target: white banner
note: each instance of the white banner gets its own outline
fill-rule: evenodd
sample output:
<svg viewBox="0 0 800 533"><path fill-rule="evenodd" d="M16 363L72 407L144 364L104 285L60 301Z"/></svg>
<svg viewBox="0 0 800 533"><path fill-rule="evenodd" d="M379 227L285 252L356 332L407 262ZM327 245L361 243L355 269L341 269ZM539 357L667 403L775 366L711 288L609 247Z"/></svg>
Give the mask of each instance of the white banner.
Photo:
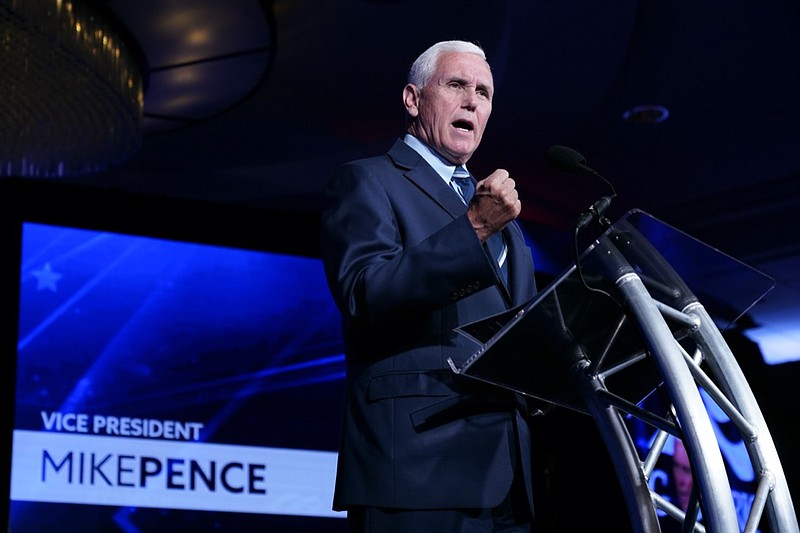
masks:
<svg viewBox="0 0 800 533"><path fill-rule="evenodd" d="M11 479L11 500L24 501L142 507L345 518L345 514L331 511L336 464L336 452L240 446L181 441L100 436L85 434L15 430L14 434Z"/></svg>

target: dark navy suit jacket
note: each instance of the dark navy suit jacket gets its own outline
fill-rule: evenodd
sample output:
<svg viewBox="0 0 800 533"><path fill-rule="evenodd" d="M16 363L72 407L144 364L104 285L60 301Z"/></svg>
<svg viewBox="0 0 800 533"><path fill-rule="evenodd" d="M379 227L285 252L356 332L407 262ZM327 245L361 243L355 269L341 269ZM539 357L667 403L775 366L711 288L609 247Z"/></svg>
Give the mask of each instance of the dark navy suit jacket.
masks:
<svg viewBox="0 0 800 533"><path fill-rule="evenodd" d="M323 215L323 258L330 288L342 314L347 366L346 398L334 504L336 510L358 505L414 509L495 507L509 493L516 461L530 486L530 440L522 401L510 392L451 372L447 360L463 361L479 348L453 328L525 303L536 293L532 256L515 222L504 230L509 247L509 290L499 281L496 265L486 254L466 216L466 206L422 157L400 140L387 154L350 163L337 170L329 186L329 204Z"/></svg>

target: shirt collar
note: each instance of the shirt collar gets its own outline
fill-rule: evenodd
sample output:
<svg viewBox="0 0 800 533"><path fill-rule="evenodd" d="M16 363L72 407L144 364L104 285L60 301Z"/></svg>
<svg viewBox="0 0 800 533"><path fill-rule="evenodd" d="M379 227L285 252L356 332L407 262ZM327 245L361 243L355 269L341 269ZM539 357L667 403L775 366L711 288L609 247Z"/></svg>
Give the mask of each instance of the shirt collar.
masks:
<svg viewBox="0 0 800 533"><path fill-rule="evenodd" d="M442 158L436 151L414 136L410 134L406 134L402 140L418 153L440 176L444 180L446 184L449 184L456 166ZM465 169L466 165L462 165Z"/></svg>

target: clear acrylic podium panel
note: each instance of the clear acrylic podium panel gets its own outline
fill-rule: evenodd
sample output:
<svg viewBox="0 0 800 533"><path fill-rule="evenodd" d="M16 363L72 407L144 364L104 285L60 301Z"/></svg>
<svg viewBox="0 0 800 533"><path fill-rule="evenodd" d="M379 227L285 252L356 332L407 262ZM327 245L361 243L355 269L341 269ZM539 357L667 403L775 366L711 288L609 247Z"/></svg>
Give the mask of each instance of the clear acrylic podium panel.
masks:
<svg viewBox="0 0 800 533"><path fill-rule="evenodd" d="M626 272L633 272L641 278L653 298L679 311L691 301L700 301L721 331L727 328L774 287L774 279L639 210L631 210L611 226L580 255L580 271L573 265L530 301L517 309L464 326L459 331L477 343L478 349L469 359L461 363L451 361L454 371L540 399L581 411L586 409L570 375L578 358L602 359L603 368L620 367L643 353L643 342L634 322L626 319L625 306L615 294L615 281ZM661 382L657 370L645 371L637 364L635 372L620 371L607 374L606 386L637 404ZM684 325L667 320L677 340L682 337Z"/></svg>

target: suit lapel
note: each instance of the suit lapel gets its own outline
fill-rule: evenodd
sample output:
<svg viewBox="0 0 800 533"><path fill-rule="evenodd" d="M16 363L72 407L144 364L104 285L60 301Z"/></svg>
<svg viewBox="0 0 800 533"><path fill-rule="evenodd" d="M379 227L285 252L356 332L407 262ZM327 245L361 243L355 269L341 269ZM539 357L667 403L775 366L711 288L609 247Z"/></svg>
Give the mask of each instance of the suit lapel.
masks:
<svg viewBox="0 0 800 533"><path fill-rule="evenodd" d="M399 139L390 150L388 154L398 168L402 170L405 177L423 191L436 203L446 211L454 218L465 214L466 208L455 192L450 188L433 168L414 150Z"/></svg>
<svg viewBox="0 0 800 533"><path fill-rule="evenodd" d="M535 291L535 287L530 287L528 279L528 273L524 270L533 268L532 264L526 255L530 253L529 249L525 243L525 238L521 229L516 221L512 221L504 230L509 238L509 242L514 243L509 248L509 280L511 297L514 306L525 302L530 297L529 290Z"/></svg>
<svg viewBox="0 0 800 533"><path fill-rule="evenodd" d="M402 141L398 139L388 153L389 156L397 167L403 171L403 175L423 191L454 218L464 215L466 207L456 193L449 187L429 164L414 150ZM509 282L512 287L515 285L513 281L514 276L513 259L521 235L519 231L510 231L508 227L503 230L509 248L508 257L510 273ZM509 289L501 280L498 264L491 262L498 280L497 287L509 308L513 305L514 299Z"/></svg>

